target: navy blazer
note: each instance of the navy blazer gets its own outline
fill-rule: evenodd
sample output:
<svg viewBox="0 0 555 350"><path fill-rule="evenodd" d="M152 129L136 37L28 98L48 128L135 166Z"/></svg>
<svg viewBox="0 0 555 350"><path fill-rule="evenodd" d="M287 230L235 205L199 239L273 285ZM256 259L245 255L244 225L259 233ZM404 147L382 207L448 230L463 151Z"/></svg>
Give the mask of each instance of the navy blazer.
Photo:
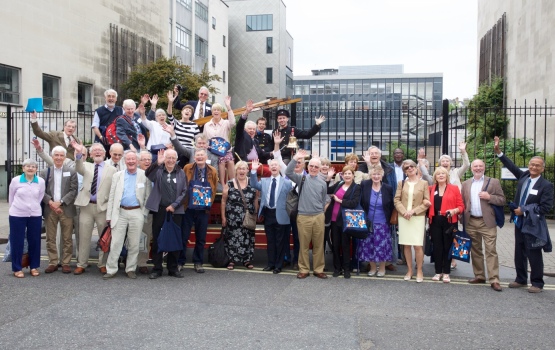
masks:
<svg viewBox="0 0 555 350"><path fill-rule="evenodd" d="M124 117L117 119L116 126L116 133L119 139L125 150L129 150L131 143L135 148L137 150L141 149L140 148L137 137L137 130L134 123L141 125L141 123L137 123L134 119L130 121L130 117L125 116Z"/></svg>
<svg viewBox="0 0 555 350"><path fill-rule="evenodd" d="M198 100L192 100L188 101L185 103L181 103L180 98L181 97L177 96L173 103L173 108L180 110L186 105L191 105L195 111L198 103ZM212 105L206 102L204 104L204 117L212 116L212 111L211 109ZM194 118L194 112L191 118L191 122Z"/></svg>
<svg viewBox="0 0 555 350"><path fill-rule="evenodd" d="M292 184L290 180L281 177L280 186L276 198L276 216L277 222L281 225L286 225L290 224L290 218L286 211L286 204L287 194L292 190ZM257 174L250 172L250 185L261 192L260 205L258 216L262 213L263 208L269 206L267 202L268 193L271 188L271 177L261 179L261 182L258 181Z"/></svg>
<svg viewBox="0 0 555 350"><path fill-rule="evenodd" d="M360 203L361 193L361 186L353 182L349 187L345 193L341 205L342 208L352 209L356 209ZM326 211L326 222L330 222L333 209L335 202L332 196L329 206ZM328 194L336 194L339 189L343 186L344 182L341 181L331 187L328 187ZM338 214L336 221L336 225L341 226L343 225L343 219L341 211Z"/></svg>
<svg viewBox="0 0 555 350"><path fill-rule="evenodd" d="M268 154L261 149L256 138L254 139L250 137L250 136L244 129L247 120L240 117L238 121L236 126L236 130L234 152L239 156L241 160L248 162L247 156L251 150L254 145L259 159L261 163L266 163L268 158L269 158Z"/></svg>
<svg viewBox="0 0 555 350"><path fill-rule="evenodd" d="M382 207L385 214L386 220L389 223L394 206L393 200L394 194L392 186L382 182L381 190L382 198ZM361 182L362 193L361 196L361 205L365 211L367 215L370 207L370 201L372 190L372 180L365 180Z"/></svg>

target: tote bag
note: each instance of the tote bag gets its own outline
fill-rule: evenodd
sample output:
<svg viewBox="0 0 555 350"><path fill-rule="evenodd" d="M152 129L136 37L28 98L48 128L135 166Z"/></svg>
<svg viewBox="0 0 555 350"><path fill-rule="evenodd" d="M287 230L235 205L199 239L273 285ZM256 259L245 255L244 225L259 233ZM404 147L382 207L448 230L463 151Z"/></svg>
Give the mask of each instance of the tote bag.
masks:
<svg viewBox="0 0 555 350"><path fill-rule="evenodd" d="M166 217L158 238L158 253L163 252L168 252L179 251L183 249L182 237L181 230L180 226L175 223L170 212L166 212Z"/></svg>

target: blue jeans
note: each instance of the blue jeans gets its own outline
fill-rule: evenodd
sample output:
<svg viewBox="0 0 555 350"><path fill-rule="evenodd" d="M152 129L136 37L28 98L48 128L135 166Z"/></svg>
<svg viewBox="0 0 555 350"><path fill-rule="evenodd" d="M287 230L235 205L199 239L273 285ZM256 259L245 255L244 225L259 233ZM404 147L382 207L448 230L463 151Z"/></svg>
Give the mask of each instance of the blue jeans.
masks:
<svg viewBox="0 0 555 350"><path fill-rule="evenodd" d="M204 248L206 241L209 213L204 210L199 210L187 209L183 217L182 226L181 224L183 243L183 249L179 255L178 264L180 265L184 265L186 260L186 254L187 244L191 231L194 226L196 240L193 255L193 264L203 264Z"/></svg>
<svg viewBox="0 0 555 350"><path fill-rule="evenodd" d="M41 216L31 217L17 217L9 215L10 232L9 237L12 259L12 272L22 271L22 266L21 265L25 238L27 235L29 260L31 269L35 269L40 267L41 241L41 232L42 220Z"/></svg>

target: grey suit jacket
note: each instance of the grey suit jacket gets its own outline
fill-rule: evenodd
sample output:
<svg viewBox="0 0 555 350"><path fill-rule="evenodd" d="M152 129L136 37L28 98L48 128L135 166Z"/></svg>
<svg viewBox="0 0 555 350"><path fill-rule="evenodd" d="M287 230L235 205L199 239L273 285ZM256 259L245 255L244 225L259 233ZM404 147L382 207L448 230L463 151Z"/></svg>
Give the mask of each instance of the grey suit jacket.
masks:
<svg viewBox="0 0 555 350"><path fill-rule="evenodd" d="M61 199L64 203L62 209L65 215L69 217L74 217L76 214L76 209L74 203L77 193L78 184L77 175L74 169L64 165L62 168ZM48 186L45 190L45 194L43 200L45 204L45 216L49 215L51 211L48 204L50 200L53 200L54 194L54 166L50 167L50 175L48 181ZM46 177L48 172L48 167L39 174L46 181Z"/></svg>
<svg viewBox="0 0 555 350"><path fill-rule="evenodd" d="M112 181L107 208L106 219L107 221L111 221L109 225L113 228L115 227L119 218L120 210L125 210L120 208L122 198L124 189L124 181L126 170L120 171L114 174ZM142 211L145 216L147 216L149 212L145 207L146 202L150 194L152 186L151 185L143 170L137 168L137 177L135 186L136 196Z"/></svg>
<svg viewBox="0 0 555 350"><path fill-rule="evenodd" d="M290 224L290 218L286 211L286 205L287 193L291 191L292 187L291 181L282 177L276 195L276 218L279 224L284 225ZM257 175L250 172L250 183L252 187L260 191L261 191L261 202L258 215L262 213L264 206L270 206L267 200L269 192L271 189L271 177L267 178L262 178L260 182L257 180Z"/></svg>
<svg viewBox="0 0 555 350"><path fill-rule="evenodd" d="M95 164L84 162L83 159L76 159L76 171L83 176L82 187L78 193L75 203L76 206L86 206L90 203L91 187L94 175ZM98 187L97 194L97 207L99 211L105 211L107 207L112 180L113 175L118 171L113 165L108 164L108 162L104 162L104 166Z"/></svg>
<svg viewBox="0 0 555 350"><path fill-rule="evenodd" d="M489 201L480 198L480 205L484 221L487 227L492 228L496 227L495 213L491 205L504 205L506 201L501 185L498 179L488 177L484 175L484 182L482 188L482 192L487 185L487 193L489 193L491 197ZM470 218L471 208L471 188L473 179L472 178L463 182L461 192L465 208L464 215L465 222L468 223Z"/></svg>
<svg viewBox="0 0 555 350"><path fill-rule="evenodd" d="M40 127L37 122L32 122L31 124L33 132L36 136L44 140L49 143L50 151L56 146L61 146L67 150L66 157L74 161L74 153L75 151L71 144L68 146L66 146L66 142L64 139L64 135L63 131L56 131L44 132ZM79 143L80 139L72 135L72 139Z"/></svg>

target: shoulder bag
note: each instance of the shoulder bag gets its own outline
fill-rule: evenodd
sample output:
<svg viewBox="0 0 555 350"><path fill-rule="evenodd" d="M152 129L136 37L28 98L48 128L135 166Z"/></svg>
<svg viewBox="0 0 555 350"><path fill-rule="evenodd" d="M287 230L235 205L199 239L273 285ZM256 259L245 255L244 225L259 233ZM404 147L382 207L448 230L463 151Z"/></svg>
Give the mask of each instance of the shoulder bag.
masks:
<svg viewBox="0 0 555 350"><path fill-rule="evenodd" d="M495 215L496 225L501 229L504 225L505 217L504 210L504 206L500 205L496 205L490 204L492 207L494 211ZM487 189L491 180L491 178L489 178L485 188L484 187L484 191L487 191Z"/></svg>
<svg viewBox="0 0 555 350"><path fill-rule="evenodd" d="M238 182L234 179L233 181L236 186L241 196L245 212L244 218L242 224L243 228L250 230L255 230L256 228L256 220L257 216L256 213L250 213L242 190Z"/></svg>
<svg viewBox="0 0 555 350"><path fill-rule="evenodd" d="M305 178L304 174L299 188L299 193L296 192L296 186L287 194L286 201L286 211L289 216L291 221L295 222L298 214L298 203L305 179Z"/></svg>
<svg viewBox="0 0 555 350"><path fill-rule="evenodd" d="M373 233L373 217L372 221L367 221L367 217L365 212L360 204L354 209L349 209L342 206L341 207L343 222L343 233L348 235L354 238L361 239L365 239L368 237L369 233ZM351 194L350 199L352 199L353 193L352 191ZM377 197L376 200L377 203Z"/></svg>

